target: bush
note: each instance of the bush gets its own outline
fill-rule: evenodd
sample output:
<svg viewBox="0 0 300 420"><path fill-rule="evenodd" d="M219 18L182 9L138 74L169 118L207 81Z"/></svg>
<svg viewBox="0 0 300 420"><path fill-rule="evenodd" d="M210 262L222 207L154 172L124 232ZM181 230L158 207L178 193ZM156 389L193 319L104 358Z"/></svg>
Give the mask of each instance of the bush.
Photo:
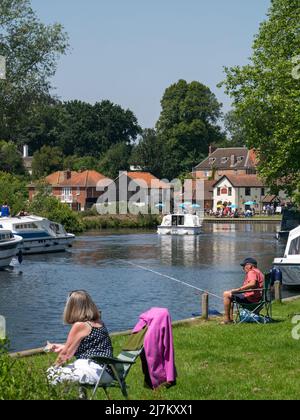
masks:
<svg viewBox="0 0 300 420"><path fill-rule="evenodd" d="M54 197L49 196L42 194L38 194L31 203L29 207L29 212L37 214L48 219L62 224L68 232L74 232L72 233L82 232L84 227L82 222L78 214L72 211L69 206L61 202Z"/></svg>

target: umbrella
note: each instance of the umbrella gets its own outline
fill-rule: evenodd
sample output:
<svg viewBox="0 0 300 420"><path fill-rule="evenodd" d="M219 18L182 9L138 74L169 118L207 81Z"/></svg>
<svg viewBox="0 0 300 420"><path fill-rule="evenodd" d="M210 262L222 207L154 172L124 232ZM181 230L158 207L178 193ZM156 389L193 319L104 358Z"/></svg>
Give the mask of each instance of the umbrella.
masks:
<svg viewBox="0 0 300 420"><path fill-rule="evenodd" d="M193 203L192 208L197 209L197 208L201 208L201 206L197 204L194 204Z"/></svg>
<svg viewBox="0 0 300 420"><path fill-rule="evenodd" d="M256 203L257 202L249 201L244 204L246 205L255 205Z"/></svg>
<svg viewBox="0 0 300 420"><path fill-rule="evenodd" d="M233 209L234 208L238 208L238 206L236 205L230 205L229 207Z"/></svg>
<svg viewBox="0 0 300 420"><path fill-rule="evenodd" d="M166 206L162 203L157 204L155 207L158 208L163 208Z"/></svg>
<svg viewBox="0 0 300 420"><path fill-rule="evenodd" d="M186 206L190 206L193 204L190 202L189 202L182 203Z"/></svg>

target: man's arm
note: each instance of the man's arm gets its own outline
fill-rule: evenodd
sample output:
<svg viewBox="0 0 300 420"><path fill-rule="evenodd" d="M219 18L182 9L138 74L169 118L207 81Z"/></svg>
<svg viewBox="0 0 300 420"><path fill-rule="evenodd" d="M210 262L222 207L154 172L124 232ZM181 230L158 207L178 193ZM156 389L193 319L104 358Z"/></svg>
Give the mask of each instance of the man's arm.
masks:
<svg viewBox="0 0 300 420"><path fill-rule="evenodd" d="M241 293L248 290L255 289L256 287L257 281L255 280L253 280L248 283L248 284L237 289L232 290L232 293Z"/></svg>

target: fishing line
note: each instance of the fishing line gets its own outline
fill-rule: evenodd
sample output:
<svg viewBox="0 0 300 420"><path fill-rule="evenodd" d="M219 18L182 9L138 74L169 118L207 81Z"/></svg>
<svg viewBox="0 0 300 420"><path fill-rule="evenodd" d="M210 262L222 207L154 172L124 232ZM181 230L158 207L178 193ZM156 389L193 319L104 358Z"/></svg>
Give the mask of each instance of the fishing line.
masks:
<svg viewBox="0 0 300 420"><path fill-rule="evenodd" d="M170 279L171 280L181 284L187 287L189 287L201 292L206 293L218 299L223 301L223 298L215 294L209 292L205 290L199 288L188 283L182 281L173 277L166 275L151 269L134 263L132 262L120 259L118 260L121 261L129 265L131 265L138 268L148 272L150 272L159 276Z"/></svg>

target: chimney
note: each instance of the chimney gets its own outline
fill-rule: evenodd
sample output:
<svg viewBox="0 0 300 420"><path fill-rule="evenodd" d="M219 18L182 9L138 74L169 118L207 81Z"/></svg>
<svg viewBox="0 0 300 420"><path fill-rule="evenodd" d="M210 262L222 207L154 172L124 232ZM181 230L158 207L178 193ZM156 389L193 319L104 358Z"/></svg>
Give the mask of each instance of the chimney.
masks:
<svg viewBox="0 0 300 420"><path fill-rule="evenodd" d="M209 145L209 156L211 156L217 149L218 148L212 145Z"/></svg>
<svg viewBox="0 0 300 420"><path fill-rule="evenodd" d="M64 180L68 180L71 179L72 172L70 170L66 170L65 172L64 170Z"/></svg>
<svg viewBox="0 0 300 420"><path fill-rule="evenodd" d="M231 155L231 167L235 166L237 162L236 157L235 155Z"/></svg>
<svg viewBox="0 0 300 420"><path fill-rule="evenodd" d="M28 145L24 145L23 148L23 158L28 158L29 156L29 150Z"/></svg>

